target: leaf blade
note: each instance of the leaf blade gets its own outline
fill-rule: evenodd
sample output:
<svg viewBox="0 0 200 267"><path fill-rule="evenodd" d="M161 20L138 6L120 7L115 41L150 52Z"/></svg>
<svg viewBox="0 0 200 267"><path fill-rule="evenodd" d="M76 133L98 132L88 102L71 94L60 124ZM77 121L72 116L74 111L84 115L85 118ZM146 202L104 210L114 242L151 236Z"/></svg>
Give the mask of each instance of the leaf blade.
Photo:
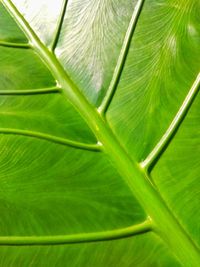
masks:
<svg viewBox="0 0 200 267"><path fill-rule="evenodd" d="M140 168L137 163L130 158L126 151L114 135L112 131L107 124L87 101L76 86L71 80L62 67L54 55L48 51L44 45L35 34L17 10L10 1L6 0L3 2L6 2L14 13L16 18L24 30L31 39L33 47L46 64L53 75L60 84L64 90L63 95L65 99L69 99L72 104L80 113L88 123L88 124L95 134L98 140L102 141L105 151L125 180L134 194L147 212L152 216L154 223L156 223L154 231L162 237L168 245L170 244L173 251L184 261L195 266L199 261L199 254L195 247L195 245L184 230L176 220L166 206L160 197L159 193L155 189L146 175ZM167 229L173 233L176 232L177 240L172 240L170 236L167 235ZM183 243L182 247L184 252L178 251L177 245L181 242ZM162 224L166 221L172 225L164 228ZM191 250L191 255L186 255L187 250ZM139 189L142 184L144 186L143 190ZM162 217L159 222L158 214ZM145 192L146 201L144 198L143 193ZM147 206L146 200L150 201ZM133 177L136 184L133 183ZM120 154L122 158L118 158Z"/></svg>

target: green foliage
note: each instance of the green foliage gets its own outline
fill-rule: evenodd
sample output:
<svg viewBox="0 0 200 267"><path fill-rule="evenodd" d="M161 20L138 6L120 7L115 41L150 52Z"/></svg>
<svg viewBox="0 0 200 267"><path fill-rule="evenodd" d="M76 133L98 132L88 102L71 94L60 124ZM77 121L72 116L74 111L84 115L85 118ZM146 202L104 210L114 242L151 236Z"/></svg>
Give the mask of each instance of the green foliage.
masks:
<svg viewBox="0 0 200 267"><path fill-rule="evenodd" d="M195 267L200 266L200 233L199 189L200 163L199 159L200 147L200 101L198 94L200 79L200 29L199 16L200 4L199 0L140 0L136 1L128 0L68 0L37 1L29 0L1 0L0 5L0 198L0 267L52 266L83 267Z"/></svg>

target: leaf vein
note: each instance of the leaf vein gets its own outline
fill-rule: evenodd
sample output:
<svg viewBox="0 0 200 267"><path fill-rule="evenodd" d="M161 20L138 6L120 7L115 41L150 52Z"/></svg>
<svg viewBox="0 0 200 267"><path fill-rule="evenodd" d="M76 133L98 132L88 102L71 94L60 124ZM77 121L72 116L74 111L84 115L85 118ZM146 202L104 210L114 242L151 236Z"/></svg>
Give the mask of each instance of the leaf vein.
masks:
<svg viewBox="0 0 200 267"><path fill-rule="evenodd" d="M112 78L105 96L99 108L98 109L99 113L103 115L107 110L111 102L114 95L124 67L125 63L128 53L131 41L140 15L142 10L143 5L145 0L139 0L134 10L126 33L117 62L117 63L114 70Z"/></svg>
<svg viewBox="0 0 200 267"><path fill-rule="evenodd" d="M114 230L98 232L88 233L75 234L67 235L43 236L0 236L0 245L40 245L61 244L67 244L80 243L93 242L106 241L125 238L130 237L135 235L149 232L152 228L151 221L149 218L147 220L139 224L124 228Z"/></svg>
<svg viewBox="0 0 200 267"><path fill-rule="evenodd" d="M146 158L145 160L140 163L141 167L148 171L149 169L153 167L153 166L161 155L162 155L168 146L171 140L179 128L185 117L190 109L195 98L196 97L199 90L200 80L200 73L199 73L196 78L192 86L182 104L174 118L166 131L159 141L150 153Z"/></svg>
<svg viewBox="0 0 200 267"><path fill-rule="evenodd" d="M99 142L96 144L88 144L80 142L75 141L68 139L55 136L39 132L30 131L26 130L15 129L9 128L0 128L0 134L6 134L19 135L28 136L34 138L42 139L48 141L59 144L76 148L85 150L94 151L101 151L101 145Z"/></svg>
<svg viewBox="0 0 200 267"><path fill-rule="evenodd" d="M51 51L53 52L55 49L58 42L59 38L63 23L66 11L68 0L63 0L63 4L61 9L61 13L58 20L56 29L55 34L53 38L53 40L50 46Z"/></svg>
<svg viewBox="0 0 200 267"><path fill-rule="evenodd" d="M27 95L44 94L57 93L61 91L61 88L57 87L51 87L47 88L43 88L33 89L15 90L0 90L0 95Z"/></svg>
<svg viewBox="0 0 200 267"><path fill-rule="evenodd" d="M19 48L26 49L32 48L31 47L29 43L21 43L11 42L0 40L0 46L15 48Z"/></svg>

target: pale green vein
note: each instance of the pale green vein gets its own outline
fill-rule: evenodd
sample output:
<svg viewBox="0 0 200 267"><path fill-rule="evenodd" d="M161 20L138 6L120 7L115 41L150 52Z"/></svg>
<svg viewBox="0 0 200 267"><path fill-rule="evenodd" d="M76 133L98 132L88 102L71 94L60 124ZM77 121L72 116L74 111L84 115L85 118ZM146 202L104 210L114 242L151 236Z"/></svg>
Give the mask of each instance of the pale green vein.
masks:
<svg viewBox="0 0 200 267"><path fill-rule="evenodd" d="M0 46L8 47L17 48L21 48L25 49L23 48L27 49L31 48L30 44L28 43L23 43L9 42L1 40L0 41Z"/></svg>
<svg viewBox="0 0 200 267"><path fill-rule="evenodd" d="M0 236L0 245L43 245L64 244L83 243L92 242L107 241L116 239L120 239L130 237L139 234L145 233L151 231L152 227L150 218L148 219L142 223L138 224L128 227L120 229L113 230L100 232L86 233L66 235L44 236Z"/></svg>
<svg viewBox="0 0 200 267"><path fill-rule="evenodd" d="M30 95L41 94L45 94L56 93L61 92L61 88L57 87L51 87L47 88L32 89L16 90L0 90L0 95Z"/></svg>
<svg viewBox="0 0 200 267"><path fill-rule="evenodd" d="M94 151L101 151L101 145L100 143L94 144L88 144L71 140L64 138L54 136L39 132L32 131L26 130L17 129L7 128L0 128L0 134L6 134L19 135L28 136L34 138L42 139L48 141L59 144L76 148L85 150Z"/></svg>
<svg viewBox="0 0 200 267"><path fill-rule="evenodd" d="M51 51L54 51L58 42L59 37L61 30L65 15L67 6L68 0L63 0L63 4L61 9L61 13L58 20L57 25L55 32L55 34L52 42L50 46Z"/></svg>
<svg viewBox="0 0 200 267"><path fill-rule="evenodd" d="M160 156L165 150L170 142L172 138L178 129L186 115L192 104L199 90L200 86L200 73L199 73L196 78L192 86L182 104L180 108L172 121L170 125L164 134L148 156L147 157L141 164L142 168L146 169L147 170L154 165L154 164Z"/></svg>
<svg viewBox="0 0 200 267"><path fill-rule="evenodd" d="M120 52L116 66L114 70L112 78L109 86L105 96L99 108L98 109L99 113L103 115L107 110L111 102L122 73L127 56L129 49L131 40L139 18L144 2L144 0L139 0L135 8L131 19L126 33L125 36L122 47Z"/></svg>

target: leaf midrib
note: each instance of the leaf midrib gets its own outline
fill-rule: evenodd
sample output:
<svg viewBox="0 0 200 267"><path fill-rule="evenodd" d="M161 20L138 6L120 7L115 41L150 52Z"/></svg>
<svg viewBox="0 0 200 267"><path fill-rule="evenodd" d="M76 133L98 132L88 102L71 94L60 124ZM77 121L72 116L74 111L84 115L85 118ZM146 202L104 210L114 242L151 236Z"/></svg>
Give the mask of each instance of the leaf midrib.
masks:
<svg viewBox="0 0 200 267"><path fill-rule="evenodd" d="M103 145L104 151L108 155L119 171L133 193L145 210L151 217L154 223L154 229L168 245L179 259L187 266L196 266L200 265L200 257L197 249L193 242L176 220L158 193L152 185L147 175L138 163L132 161L125 150L120 144L105 120L99 114L89 102L88 102L68 76L53 53L48 50L39 39L12 3L10 0L4 0L3 3L25 33L30 41L32 46L39 56L45 63L55 78L64 90L63 90L62 94L78 111L86 121L98 139ZM180 249L180 243L182 247Z"/></svg>

